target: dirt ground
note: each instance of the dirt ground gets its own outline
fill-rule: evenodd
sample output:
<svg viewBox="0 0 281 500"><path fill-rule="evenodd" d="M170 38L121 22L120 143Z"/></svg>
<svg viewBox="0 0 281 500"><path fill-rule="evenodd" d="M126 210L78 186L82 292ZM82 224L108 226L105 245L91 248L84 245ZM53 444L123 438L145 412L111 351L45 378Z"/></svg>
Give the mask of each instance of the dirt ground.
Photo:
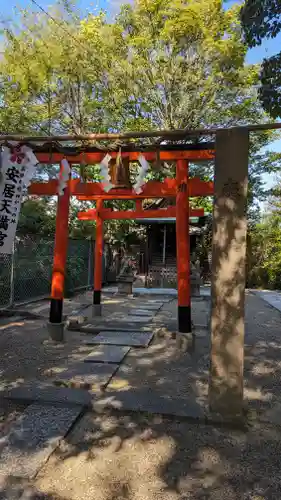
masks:
<svg viewBox="0 0 281 500"><path fill-rule="evenodd" d="M246 300L245 381L245 401L260 418L244 431L192 422L182 419L134 412L107 412L101 415L88 412L82 416L33 481L26 488L25 499L68 500L84 499L103 500L161 500L209 499L250 500L281 499L281 390L281 343L280 336L281 314L250 292ZM156 338L147 350L132 350L121 371L109 385L107 391L122 391L133 388L137 395L146 387L151 387L156 393L176 398L193 398L198 405L206 405L207 399L209 360L208 301L198 301L193 308L197 337L194 353L177 353L172 338ZM66 345L56 346L49 342L43 319L23 321L21 325L8 326L1 330L0 341L1 356L0 367L2 388L17 384L23 380L46 380L50 368L57 369L73 359L80 359L86 348L81 346L81 334L69 331ZM2 411L2 433L6 432L13 419L22 411L22 407L9 404ZM120 314L120 307L125 312L129 305L115 297L108 300L104 308L104 315ZM158 318L171 324L176 320L176 300L171 300L159 313ZM14 486L2 484L2 498L17 499L20 490L16 481ZM142 299L138 298L134 305L141 304Z"/></svg>
<svg viewBox="0 0 281 500"><path fill-rule="evenodd" d="M279 430L264 427L245 433L180 421L175 419L132 414L122 414L99 417L88 413L81 420L61 447L50 459L48 463L41 471L35 484L38 491L47 495L47 499L72 499L121 500L125 499L144 500L178 500L183 499L244 500L280 499L281 487L280 461L281 443Z"/></svg>

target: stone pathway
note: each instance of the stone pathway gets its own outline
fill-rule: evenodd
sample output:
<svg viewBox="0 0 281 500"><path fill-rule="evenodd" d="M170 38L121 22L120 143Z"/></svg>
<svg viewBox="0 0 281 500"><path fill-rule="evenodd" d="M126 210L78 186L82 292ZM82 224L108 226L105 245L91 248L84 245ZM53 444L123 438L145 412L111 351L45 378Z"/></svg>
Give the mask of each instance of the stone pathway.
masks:
<svg viewBox="0 0 281 500"><path fill-rule="evenodd" d="M109 500L115 499L176 500L199 498L241 500L281 498L280 460L281 384L281 365L280 314L251 292L247 296L245 352L245 399L249 406L252 426L246 433L206 426L209 366L208 297L193 301L192 314L196 337L193 351L179 352L171 333L176 330L177 315L176 300L171 297L152 298L144 295L129 300L115 296L104 298L103 317L90 320L86 329L66 332L66 344L54 345L49 341L42 320L22 321L20 325L6 325L0 337L2 384L4 400L24 403L27 409L19 409L7 427L0 445L4 451L1 456L3 472L10 468L13 477L17 475L10 458L15 453L19 483L12 484L6 474L0 474L0 498L19 499L22 494L29 499L64 500L88 499ZM90 305L82 314L90 315L91 295L87 294L84 301ZM29 437L37 426L38 443ZM57 419L57 427L52 429L51 421ZM134 347L132 339L137 339L140 346ZM85 409L91 409L95 412L83 415Z"/></svg>
<svg viewBox="0 0 281 500"><path fill-rule="evenodd" d="M276 291L259 290L255 290L254 293L276 309L281 312L281 293Z"/></svg>
<svg viewBox="0 0 281 500"><path fill-rule="evenodd" d="M104 345L119 346L142 347L147 347L151 341L153 337L153 332L130 331L122 330L121 329L116 331L104 331L92 337L90 335L84 342L84 344L89 345Z"/></svg>
<svg viewBox="0 0 281 500"><path fill-rule="evenodd" d="M137 301L132 304L126 303L127 311L127 316L122 312L111 312L110 319L114 321L115 325L129 318L136 330L103 331L95 336L77 332L70 332L79 335L84 346L95 345L95 350L87 351L82 357L80 347L72 353L65 366L55 366L43 372L50 382L43 383L39 380L32 380L26 383L20 383L17 387L9 389L4 394L4 398L28 403L38 401L28 406L20 416L11 423L10 429L0 443L0 480L11 474L19 478L32 479L56 447L85 407L94 406L97 396L107 385L132 347L147 348L153 337L153 332L137 330L136 324L140 322L145 329L162 306L164 301L150 301L146 303ZM32 313L44 315L48 308L48 304L43 303L29 309ZM77 299L67 305L66 309L72 313L79 313L79 303ZM10 322L5 326L13 334L15 326L25 326L25 321L21 323ZM107 323L108 315L104 319L98 318L98 324ZM55 350L59 345L50 344ZM103 402L99 408L106 408ZM104 309L108 307L105 299ZM59 402L59 407L53 405Z"/></svg>
<svg viewBox="0 0 281 500"><path fill-rule="evenodd" d="M121 363L130 350L130 347L106 345L99 345L88 355L85 357L84 362L88 362L111 363Z"/></svg>

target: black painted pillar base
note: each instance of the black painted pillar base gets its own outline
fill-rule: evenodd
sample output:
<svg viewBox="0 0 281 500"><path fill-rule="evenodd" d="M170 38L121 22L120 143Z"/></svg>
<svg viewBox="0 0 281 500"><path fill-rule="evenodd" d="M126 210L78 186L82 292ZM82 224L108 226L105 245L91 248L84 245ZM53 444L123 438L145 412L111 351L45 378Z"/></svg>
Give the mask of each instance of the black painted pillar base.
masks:
<svg viewBox="0 0 281 500"><path fill-rule="evenodd" d="M100 305L101 303L101 291L99 290L94 290L93 295L93 304L96 305Z"/></svg>
<svg viewBox="0 0 281 500"><path fill-rule="evenodd" d="M51 300L50 307L50 315L49 317L50 323L62 323L63 302L63 299L56 299L52 298Z"/></svg>
<svg viewBox="0 0 281 500"><path fill-rule="evenodd" d="M192 329L191 320L191 307L189 306L178 306L178 332L181 333L191 333Z"/></svg>

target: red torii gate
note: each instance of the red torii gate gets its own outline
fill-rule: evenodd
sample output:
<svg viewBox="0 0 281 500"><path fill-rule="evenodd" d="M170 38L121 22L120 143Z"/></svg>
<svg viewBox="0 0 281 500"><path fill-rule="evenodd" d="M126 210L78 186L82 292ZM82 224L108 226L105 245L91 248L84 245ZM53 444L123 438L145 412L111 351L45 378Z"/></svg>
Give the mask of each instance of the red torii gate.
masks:
<svg viewBox="0 0 281 500"><path fill-rule="evenodd" d="M101 302L102 274L102 260L103 238L103 222L107 220L124 220L158 218L163 218L176 217L176 207L169 207L165 209L142 209L142 200L138 199L136 201L136 210L116 211L104 208L102 199L97 199L97 209L91 209L85 212L79 212L77 217L81 220L96 220L95 260L94 285L94 306L100 306ZM189 209L189 216L197 217L204 216L204 209ZM191 316L190 318L190 325L179 325L179 328L188 328L190 332L191 324ZM97 314L100 314L100 310Z"/></svg>
<svg viewBox="0 0 281 500"><path fill-rule="evenodd" d="M63 195L58 197L55 243L51 293L50 318L50 324L62 324L62 318L64 291L65 271L67 253L69 205L71 195L81 200L96 200L96 210L91 210L87 213L79 213L79 219L96 219L96 235L93 304L101 305L102 269L103 228L103 221L113 219L127 219L159 217L176 217L177 259L178 285L178 331L182 333L189 333L191 329L190 276L189 213L202 215L202 210L190 212L189 203L189 197L208 196L213 195L213 183L203 181L197 178L189 178L189 161L205 161L214 159L214 150L206 147L203 142L200 148L182 145L177 148L170 150L165 149L156 151L121 151L121 158L128 162L137 161L140 155L144 156L147 161L176 161L176 179L166 179L162 182L150 181L145 184L141 193L137 194L129 187L115 187L106 194L101 183L89 182L84 183L77 179L69 179ZM48 164L56 164L65 159L71 164L86 164L91 165L101 162L107 152L85 151L78 154L71 154L40 152L35 152L38 162ZM51 180L46 183L33 182L28 190L29 194L51 196L57 194L58 186L58 180ZM135 199L136 205L136 210L114 212L103 207L103 201L114 199ZM158 210L143 210L141 200L153 198L172 198L176 198L176 206ZM120 153L109 151L111 158L115 158Z"/></svg>
<svg viewBox="0 0 281 500"><path fill-rule="evenodd" d="M34 151L39 161L46 163L58 163L65 158L71 163L92 163L100 162L104 155L98 148L68 148L68 152L60 143L71 142L80 143L98 140L115 141L160 137L160 141L177 141L184 140L188 137L206 137L215 136L215 143L200 142L192 146L180 145L163 145L159 143L146 147L131 144L123 148L122 157L132 161L137 161L140 150L148 161L171 160L177 162L176 186L174 191L168 182L150 184L144 189L143 196L135 197L138 203L151 190L150 197L161 198L173 195L176 199L177 239L179 294L179 320L188 316L188 288L189 284L185 265L189 258L188 216L188 201L192 191L192 180L188 178L188 162L193 161L214 159L214 189L211 300L211 319L210 323L211 339L209 393L209 405L212 413L236 417L243 415L243 385L245 313L245 272L247 221L246 215L248 182L249 136L250 132L281 128L281 123L272 123L209 129L110 133L48 137L43 136L1 135L1 141L14 141L28 143L45 143ZM70 195L98 200L101 205L103 199L118 198L118 193L114 190L107 194L101 192L101 187L70 181L58 202L58 213L62 219L57 222L56 244L52 284L51 319L55 324L55 312L61 322L64 274L67 240L67 223L69 200ZM52 181L48 187L36 184L31 186L30 193L34 194L53 195L57 193L57 181ZM205 185L201 192L197 191L197 196L211 195L211 185ZM118 199L130 199L133 191L129 190L127 195L123 192ZM114 158L119 153L110 153Z"/></svg>

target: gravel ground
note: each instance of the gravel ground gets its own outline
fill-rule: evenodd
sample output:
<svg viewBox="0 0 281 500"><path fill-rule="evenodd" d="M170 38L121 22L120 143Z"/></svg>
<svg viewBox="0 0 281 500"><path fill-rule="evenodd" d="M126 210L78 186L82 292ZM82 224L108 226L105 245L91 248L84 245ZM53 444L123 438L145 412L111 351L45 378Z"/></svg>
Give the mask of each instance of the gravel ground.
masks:
<svg viewBox="0 0 281 500"><path fill-rule="evenodd" d="M281 499L281 481L280 466L281 446L280 433L272 428L264 428L246 433L230 431L173 420L136 414L99 416L86 414L39 474L34 486L49 499L88 500L123 500L127 499L142 500L183 500L187 499L214 500L244 500Z"/></svg>
<svg viewBox="0 0 281 500"><path fill-rule="evenodd" d="M252 293L247 295L246 306L245 367L245 400L264 419L271 413L273 425L257 423L246 432L237 431L192 423L183 420L133 413L110 413L99 416L91 413L84 415L41 471L31 487L28 499L63 500L89 499L98 500L185 500L189 499L208 500L268 500L281 498L281 401L280 397L281 375L281 345L280 336L281 314ZM197 336L194 352L182 353L176 351L174 341L169 337L157 338L147 350L132 350L124 365L127 369L124 381L136 391L148 386L167 397L192 398L199 404L206 404L209 360L209 337L207 329L208 301L195 301L193 318ZM6 386L37 377L45 380L49 369L62 366L66 360L79 359L85 348L81 346L81 334L67 333L69 341L63 346L55 346L49 342L42 321L24 321L22 325L15 325L1 330L0 340L2 385ZM109 300L104 307L104 316L126 313L129 303L116 297ZM176 300L165 304L156 319L156 324L163 322L174 324L176 320ZM20 411L21 407L9 406L3 413L8 416L6 427ZM0 498L15 499L13 488L6 494L5 484L0 491ZM112 382L114 390L127 390L116 377ZM144 299L140 298L133 303L138 307Z"/></svg>
<svg viewBox="0 0 281 500"><path fill-rule="evenodd" d="M26 405L24 404L19 404L6 400L2 401L1 400L0 411L0 439L8 433L11 426L18 416L20 416L22 412L26 407Z"/></svg>

